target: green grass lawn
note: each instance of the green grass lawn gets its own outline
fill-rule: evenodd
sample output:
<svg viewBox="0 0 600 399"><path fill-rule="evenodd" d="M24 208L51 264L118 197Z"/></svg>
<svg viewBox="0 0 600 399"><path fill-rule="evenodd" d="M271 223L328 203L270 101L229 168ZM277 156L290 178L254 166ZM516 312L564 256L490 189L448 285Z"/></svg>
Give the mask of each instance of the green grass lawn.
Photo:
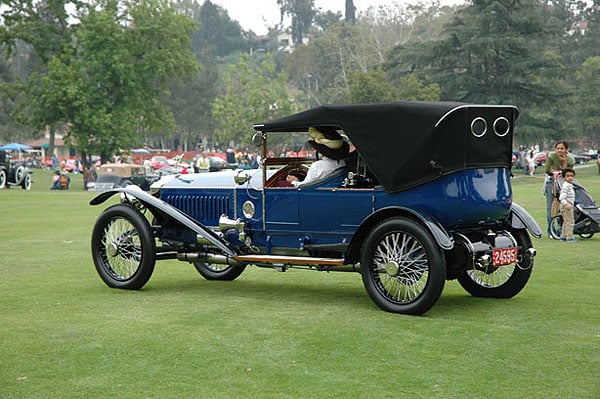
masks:
<svg viewBox="0 0 600 399"><path fill-rule="evenodd" d="M210 282L202 279L191 265L176 261L161 261L145 289L134 292L110 289L97 277L89 251L92 226L102 208L87 205L94 194L82 191L81 175L72 176L72 191L49 191L51 172L35 171L32 191L13 188L0 191L0 398L471 398L600 398L600 235L574 244L544 239L533 239L538 253L530 282L518 296L509 300L478 299L469 296L455 281L449 281L438 303L422 318L381 312L368 298L358 274L290 270L285 273L250 267L235 282ZM513 180L514 200L528 209L545 231L545 202L541 194L542 176L516 176ZM600 202L600 178L594 166L578 170L578 179Z"/></svg>

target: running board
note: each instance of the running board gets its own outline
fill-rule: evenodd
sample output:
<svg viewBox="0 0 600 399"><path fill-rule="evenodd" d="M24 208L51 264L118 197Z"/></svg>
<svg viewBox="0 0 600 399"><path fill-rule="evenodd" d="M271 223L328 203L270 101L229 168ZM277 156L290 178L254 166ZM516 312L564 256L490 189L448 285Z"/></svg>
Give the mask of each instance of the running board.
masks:
<svg viewBox="0 0 600 399"><path fill-rule="evenodd" d="M344 266L344 259L309 257L282 256L274 255L238 255L233 257L236 261L247 263L262 263L273 264L296 265L311 265L334 266Z"/></svg>

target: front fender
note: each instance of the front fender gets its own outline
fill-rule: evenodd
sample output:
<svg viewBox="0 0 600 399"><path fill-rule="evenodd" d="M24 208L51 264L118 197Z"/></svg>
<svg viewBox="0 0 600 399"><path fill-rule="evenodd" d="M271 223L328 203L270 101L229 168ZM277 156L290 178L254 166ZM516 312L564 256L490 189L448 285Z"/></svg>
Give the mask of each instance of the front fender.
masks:
<svg viewBox="0 0 600 399"><path fill-rule="evenodd" d="M102 192L90 200L90 205L97 205L101 204L114 195L118 193L124 193L130 196L134 197L153 213L162 213L174 219L197 234L201 236L223 252L224 254L232 257L238 254L231 248L227 242L219 237L208 228L198 223L187 215L176 208L160 199L153 196L139 189L126 188L116 188Z"/></svg>
<svg viewBox="0 0 600 399"><path fill-rule="evenodd" d="M542 237L543 233L541 228L532 216L521 206L514 202L513 202L511 206L510 213L510 223L511 227L518 229L522 229L526 228L534 237L538 238Z"/></svg>

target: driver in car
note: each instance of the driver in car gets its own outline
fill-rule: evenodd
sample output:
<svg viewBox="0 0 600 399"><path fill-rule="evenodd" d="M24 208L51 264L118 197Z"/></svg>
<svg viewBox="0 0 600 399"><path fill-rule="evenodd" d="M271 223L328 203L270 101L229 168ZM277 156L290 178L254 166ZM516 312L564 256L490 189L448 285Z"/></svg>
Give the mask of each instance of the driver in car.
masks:
<svg viewBox="0 0 600 399"><path fill-rule="evenodd" d="M321 179L329 174L339 167L344 165L343 159L349 154L349 145L337 131L331 127L321 127L318 129L314 127L309 127L309 139L308 144L316 150L322 157L311 164L307 172L305 179L301 181L291 181L295 187L301 187L317 180Z"/></svg>

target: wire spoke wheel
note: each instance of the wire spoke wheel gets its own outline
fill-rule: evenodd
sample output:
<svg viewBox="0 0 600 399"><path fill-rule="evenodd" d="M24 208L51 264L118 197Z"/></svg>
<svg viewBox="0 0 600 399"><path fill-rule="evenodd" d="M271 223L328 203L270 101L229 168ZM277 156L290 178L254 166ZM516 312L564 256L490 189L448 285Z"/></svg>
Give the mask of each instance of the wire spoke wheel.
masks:
<svg viewBox="0 0 600 399"><path fill-rule="evenodd" d="M512 264L495 267L492 264L485 269L473 269L465 271L457 276L458 281L463 288L472 295L478 297L501 298L510 298L516 295L524 288L528 281L532 271L534 261L533 258L527 255L527 249L531 247L531 240L526 230L523 229L519 230L509 230L510 234L515 238L518 249L518 261Z"/></svg>
<svg viewBox="0 0 600 399"><path fill-rule="evenodd" d="M241 275L244 270L245 270L246 266L232 266L225 264L214 264L199 262L192 262L195 268L205 279L210 280L231 281L235 279Z"/></svg>
<svg viewBox="0 0 600 399"><path fill-rule="evenodd" d="M468 270L467 273L473 282L483 287L488 288L492 288L499 287L505 284L513 275L515 270L516 264L507 265L499 267L492 271L472 270ZM493 268L493 265L488 267Z"/></svg>
<svg viewBox="0 0 600 399"><path fill-rule="evenodd" d="M142 248L138 232L128 219L120 218L114 218L105 228L104 233L104 237L101 244L101 256L104 261L104 264L109 266L109 271L115 279L122 280L126 280L132 277L137 270L142 256Z"/></svg>
<svg viewBox="0 0 600 399"><path fill-rule="evenodd" d="M139 289L148 281L154 269L155 261L155 243L148 222L145 217L130 205L118 204L105 210L99 217L94 227L92 238L92 252L97 272L106 284L112 287L130 289Z"/></svg>
<svg viewBox="0 0 600 399"><path fill-rule="evenodd" d="M445 263L441 251L427 230L419 224L411 220L402 218L393 218L382 222L374 228L367 238L364 245L361 258L361 273L366 290L373 301L382 309L390 312L416 315L425 313L433 306L441 294L445 281Z"/></svg>
<svg viewBox="0 0 600 399"><path fill-rule="evenodd" d="M400 303L405 303L413 301L422 293L425 288L429 274L428 267L428 261L423 247L415 238L404 233L395 232L388 235L377 246L374 259L374 276L376 283L382 294L388 296L390 300Z"/></svg>

